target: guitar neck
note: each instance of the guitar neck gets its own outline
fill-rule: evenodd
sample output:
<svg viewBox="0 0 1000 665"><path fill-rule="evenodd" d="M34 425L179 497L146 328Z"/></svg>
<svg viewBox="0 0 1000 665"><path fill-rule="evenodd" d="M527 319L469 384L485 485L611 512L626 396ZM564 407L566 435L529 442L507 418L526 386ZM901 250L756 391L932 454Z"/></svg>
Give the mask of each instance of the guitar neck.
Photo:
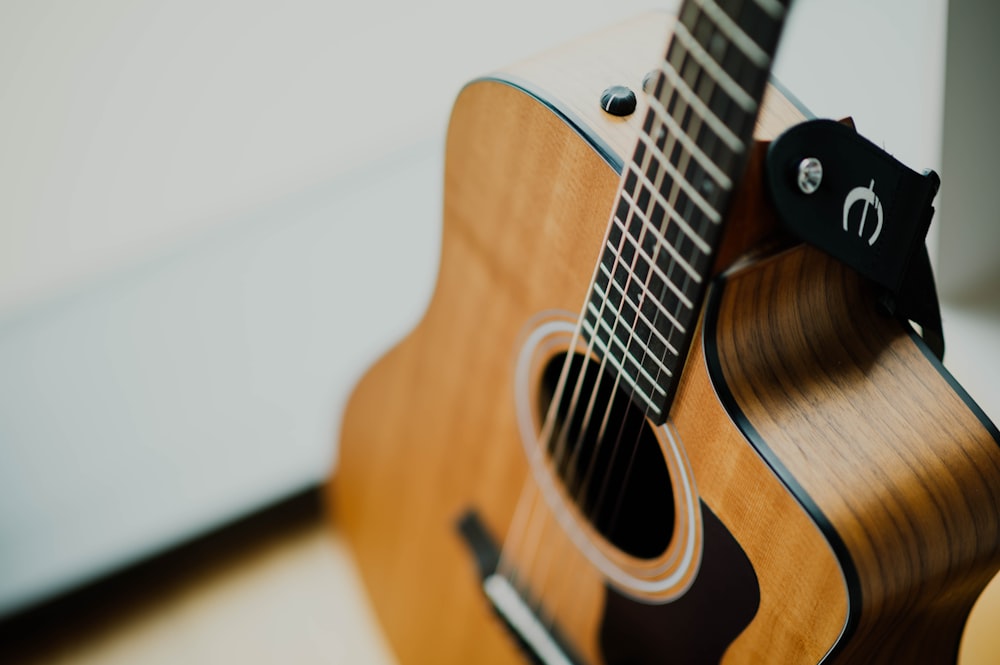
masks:
<svg viewBox="0 0 1000 665"><path fill-rule="evenodd" d="M649 105L632 159L625 165L602 254L582 317L582 332L619 374L635 401L655 423L665 422L690 345L733 187L742 174L754 125L787 9L787 0L689 0L683 3L662 65L646 85Z"/></svg>

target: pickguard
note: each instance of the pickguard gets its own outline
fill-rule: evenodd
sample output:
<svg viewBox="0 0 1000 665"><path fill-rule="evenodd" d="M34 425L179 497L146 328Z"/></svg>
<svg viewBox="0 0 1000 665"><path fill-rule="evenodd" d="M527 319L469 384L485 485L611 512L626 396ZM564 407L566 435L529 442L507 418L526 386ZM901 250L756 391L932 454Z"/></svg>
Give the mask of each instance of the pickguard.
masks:
<svg viewBox="0 0 1000 665"><path fill-rule="evenodd" d="M760 589L756 573L741 546L704 502L700 502L702 513L704 546L700 568L690 588L674 601L662 604L650 604L635 600L608 586L600 637L604 661L609 665L658 665L664 662L664 655L669 654L669 661L687 665L718 664L726 650L752 621L760 605Z"/></svg>

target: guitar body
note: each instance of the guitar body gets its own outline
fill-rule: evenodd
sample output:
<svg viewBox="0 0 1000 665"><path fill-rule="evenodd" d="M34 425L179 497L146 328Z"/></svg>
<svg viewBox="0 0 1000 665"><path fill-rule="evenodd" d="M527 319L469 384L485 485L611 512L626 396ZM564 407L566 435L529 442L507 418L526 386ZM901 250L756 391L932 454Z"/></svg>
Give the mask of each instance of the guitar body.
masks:
<svg viewBox="0 0 1000 665"><path fill-rule="evenodd" d="M633 147L639 112L626 121L604 114L596 101L605 85L622 82L638 88L668 29L667 17L648 17L466 87L455 104L447 141L442 255L436 291L420 326L376 364L357 386L344 414L338 467L328 493L335 527L347 536L383 628L402 663L524 663L526 657L487 601L474 557L456 525L471 510L502 544L544 616L585 663L923 662L954 663L964 621L980 591L1000 568L1000 447L995 429L911 333L877 311L874 295L852 272L813 249L800 246L762 253L714 281L667 425L656 434L670 478L666 502L648 506L649 520L670 525L665 553L645 558L622 552L576 514L568 517L591 542L583 549L536 487L530 440L544 366L571 345L563 331L583 303L606 233L622 161ZM721 257L741 249L770 227L751 170L729 215ZM760 120L761 135L773 135L797 118L792 105L772 91ZM672 579L649 593L619 583L597 559L644 580ZM530 519L514 519L527 495Z"/></svg>

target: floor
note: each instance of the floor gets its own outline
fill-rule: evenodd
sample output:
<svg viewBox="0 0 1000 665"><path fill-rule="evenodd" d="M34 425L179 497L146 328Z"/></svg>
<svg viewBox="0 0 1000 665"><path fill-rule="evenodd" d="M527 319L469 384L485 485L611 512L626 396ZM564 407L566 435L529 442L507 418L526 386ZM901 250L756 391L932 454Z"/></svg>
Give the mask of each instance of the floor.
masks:
<svg viewBox="0 0 1000 665"><path fill-rule="evenodd" d="M235 663L261 665L274 663L391 665L394 661L379 635L361 589L344 540L325 526L315 493L310 493L217 535L167 555L0 628L0 662L12 665L155 665Z"/></svg>
<svg viewBox="0 0 1000 665"><path fill-rule="evenodd" d="M1 660L11 665L142 665L222 663L265 664L275 663L391 665L394 661L377 630L344 539L325 524L316 493L308 493L250 520L117 576L0 627ZM988 589L972 614L959 665L994 665L1000 658L1000 577Z"/></svg>

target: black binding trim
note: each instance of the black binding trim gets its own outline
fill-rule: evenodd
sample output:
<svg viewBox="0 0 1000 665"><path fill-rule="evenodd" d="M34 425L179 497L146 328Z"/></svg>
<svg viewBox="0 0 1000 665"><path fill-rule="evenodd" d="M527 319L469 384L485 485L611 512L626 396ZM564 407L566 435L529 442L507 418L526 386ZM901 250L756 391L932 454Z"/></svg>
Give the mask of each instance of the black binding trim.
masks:
<svg viewBox="0 0 1000 665"><path fill-rule="evenodd" d="M742 433L804 509L823 534L837 558L846 582L848 593L848 617L840 636L821 662L830 662L838 656L859 623L858 609L862 607L862 591L856 567L845 544L828 519L754 428L740 408L724 380L715 340L717 317L725 278L720 276L710 286L706 302L703 334L704 353L710 379L721 403ZM509 86L526 94L551 111L585 140L616 173L621 174L624 168L624 159L606 142L590 130L588 123L575 114L555 104L556 97L518 77L494 75L474 79L469 85L479 82L494 82ZM1000 444L1000 434L979 408L944 369L919 337L914 333L920 347L991 431ZM815 117L804 104L772 75L769 82L808 118Z"/></svg>
<svg viewBox="0 0 1000 665"><path fill-rule="evenodd" d="M849 551L839 534L822 511L753 426L740 407L725 380L716 342L717 322L725 278L721 276L714 280L710 286L705 310L702 339L705 359L710 380L722 405L744 436L803 508L822 533L836 556L844 576L848 592L848 616L841 634L821 662L831 662L842 650L859 623L859 610L862 606L862 591L857 570Z"/></svg>
<svg viewBox="0 0 1000 665"><path fill-rule="evenodd" d="M507 85L524 93L545 107L562 120L592 147L599 155L616 173L621 174L625 163L623 156L619 155L609 144L590 130L587 122L572 112L556 104L557 98L542 88L518 77L505 75L495 75L482 77L472 80L469 85L481 82L493 82ZM600 99L595 99L595 106L599 103Z"/></svg>
<svg viewBox="0 0 1000 665"><path fill-rule="evenodd" d="M917 347L930 363L955 392L967 407L973 413L1000 447L1000 430L972 397L966 391L945 366L926 341L910 326L906 324L905 328Z"/></svg>
<svg viewBox="0 0 1000 665"><path fill-rule="evenodd" d="M624 170L625 158L619 154L606 142L589 129L588 123L578 115L556 104L557 98L546 90L520 77L504 74L496 74L473 79L467 85L483 82L493 82L509 86L524 93L544 106L561 119L589 144L614 171L620 175ZM771 76L768 82L775 88L798 110L808 119L812 119L816 116L775 77Z"/></svg>
<svg viewBox="0 0 1000 665"><path fill-rule="evenodd" d="M769 83L776 89L803 115L806 120L811 120L816 118L815 114L795 95L781 82L772 75L769 79Z"/></svg>

